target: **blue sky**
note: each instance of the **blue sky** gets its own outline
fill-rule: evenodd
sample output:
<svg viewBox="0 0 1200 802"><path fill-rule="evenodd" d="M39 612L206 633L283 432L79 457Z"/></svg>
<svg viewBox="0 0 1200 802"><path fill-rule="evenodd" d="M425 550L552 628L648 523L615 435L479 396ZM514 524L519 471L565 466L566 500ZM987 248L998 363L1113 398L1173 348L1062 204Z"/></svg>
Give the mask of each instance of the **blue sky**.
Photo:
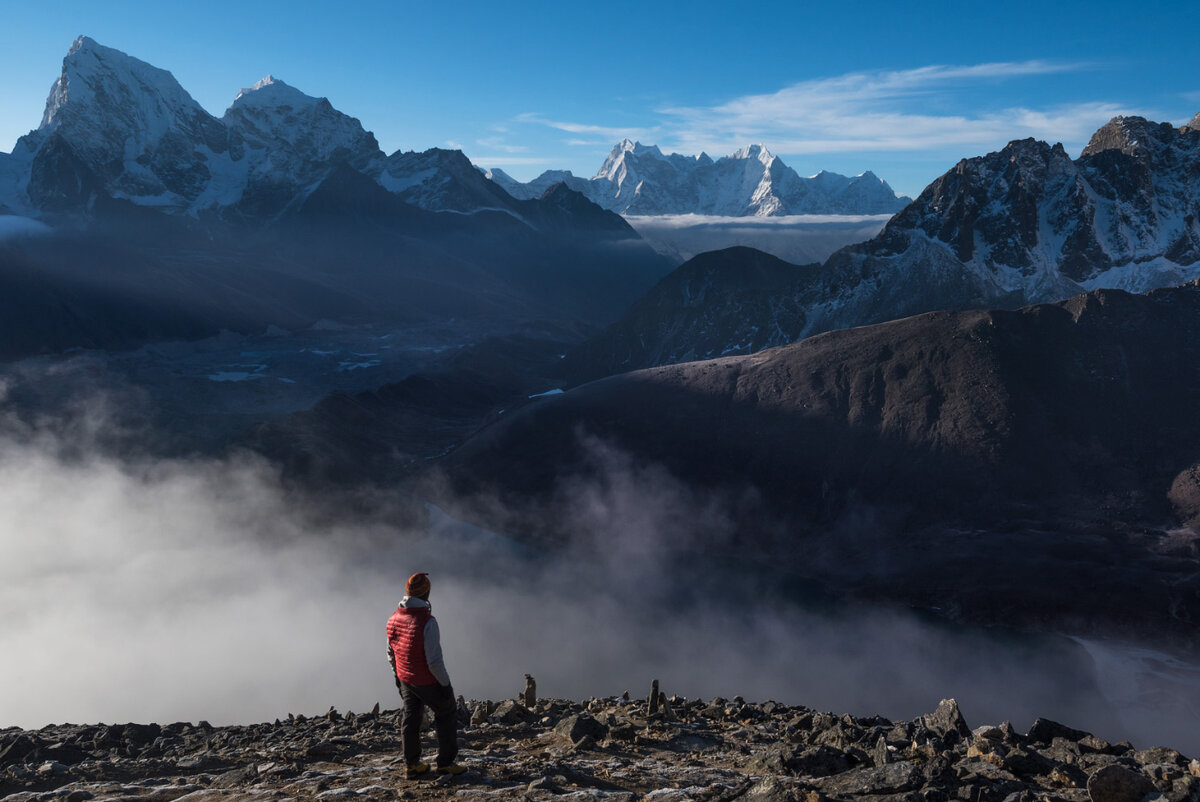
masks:
<svg viewBox="0 0 1200 802"><path fill-rule="evenodd" d="M915 194L959 159L997 149L1009 140L1030 136L1064 143L1075 156L1093 130L1115 114L1137 114L1181 124L1200 109L1200 3L966 2L711 3L705 2L362 2L341 8L314 2L5 2L0 9L0 151L38 124L47 94L71 41L81 33L170 71L206 109L219 116L242 88L270 73L360 119L386 151L458 146L481 167L498 166L522 180L554 167L592 176L614 143L626 136L676 152L721 155L759 141L804 175L823 169L852 174L871 169L904 193Z"/></svg>

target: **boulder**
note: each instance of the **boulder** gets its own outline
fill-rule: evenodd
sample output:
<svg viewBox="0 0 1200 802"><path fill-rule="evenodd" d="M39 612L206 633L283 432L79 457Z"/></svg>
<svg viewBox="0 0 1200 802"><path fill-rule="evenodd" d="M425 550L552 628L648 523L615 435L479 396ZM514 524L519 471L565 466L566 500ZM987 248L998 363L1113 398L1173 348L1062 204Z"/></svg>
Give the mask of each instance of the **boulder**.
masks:
<svg viewBox="0 0 1200 802"><path fill-rule="evenodd" d="M211 784L213 788L226 789L245 784L254 780L259 776L255 765L250 765L244 767L231 770L221 774L214 778Z"/></svg>
<svg viewBox="0 0 1200 802"><path fill-rule="evenodd" d="M921 785L924 779L922 771L912 761L901 761L878 767L855 769L818 780L812 783L822 792L835 797L847 797L867 795L895 794L913 790Z"/></svg>
<svg viewBox="0 0 1200 802"><path fill-rule="evenodd" d="M123 739L128 742L138 745L142 745L150 743L161 734L161 727L157 724L144 724L128 723L123 726Z"/></svg>
<svg viewBox="0 0 1200 802"><path fill-rule="evenodd" d="M1027 779L1048 776L1057 764L1037 751L1020 749L1013 749L1004 756L1003 763L1004 768L1021 778Z"/></svg>
<svg viewBox="0 0 1200 802"><path fill-rule="evenodd" d="M1038 717L1028 731L1026 736L1029 741L1048 745L1052 743L1054 739L1060 737L1077 743L1091 734L1086 732L1068 727L1057 722Z"/></svg>
<svg viewBox="0 0 1200 802"><path fill-rule="evenodd" d="M785 774L789 772L790 766L796 754L796 749L785 744L776 744L769 747L763 752L750 761L749 767L753 770L769 774Z"/></svg>
<svg viewBox="0 0 1200 802"><path fill-rule="evenodd" d="M579 741L586 736L591 736L595 742L601 741L608 736L609 728L588 714L576 714L568 717L559 722L554 729L555 734L573 744Z"/></svg>
<svg viewBox="0 0 1200 802"><path fill-rule="evenodd" d="M789 770L799 775L819 778L835 775L849 770L855 767L855 762L845 752L826 745L819 745L804 749L794 754L788 764Z"/></svg>
<svg viewBox="0 0 1200 802"><path fill-rule="evenodd" d="M1145 766L1160 764L1170 764L1181 767L1187 766L1188 761L1176 750L1164 747L1154 747L1147 749L1134 751L1132 755L1135 760Z"/></svg>
<svg viewBox="0 0 1200 802"><path fill-rule="evenodd" d="M535 715L522 705L514 700L505 700L498 705L488 718L491 723L497 724L512 725L533 719Z"/></svg>
<svg viewBox="0 0 1200 802"><path fill-rule="evenodd" d="M21 762L38 751L39 745L36 739L25 734L19 734L6 745L0 748L0 766Z"/></svg>
<svg viewBox="0 0 1200 802"><path fill-rule="evenodd" d="M1091 802L1139 802L1149 794L1155 793L1156 789L1152 781L1144 775L1118 764L1110 764L1095 771L1087 780L1087 789Z"/></svg>
<svg viewBox="0 0 1200 802"><path fill-rule="evenodd" d="M924 715L921 720L921 724L927 729L935 733L949 746L970 739L971 732L962 715L955 699L943 699L932 713Z"/></svg>
<svg viewBox="0 0 1200 802"><path fill-rule="evenodd" d="M474 705L469 721L471 725L477 726L487 722L493 710L491 703L487 701L483 701Z"/></svg>

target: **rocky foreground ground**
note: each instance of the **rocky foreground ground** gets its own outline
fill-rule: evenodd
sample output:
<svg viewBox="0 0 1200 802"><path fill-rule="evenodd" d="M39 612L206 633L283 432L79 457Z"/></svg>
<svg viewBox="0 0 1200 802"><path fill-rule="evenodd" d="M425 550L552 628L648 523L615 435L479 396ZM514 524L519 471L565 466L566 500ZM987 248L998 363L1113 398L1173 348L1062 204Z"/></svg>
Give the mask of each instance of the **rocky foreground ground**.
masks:
<svg viewBox="0 0 1200 802"><path fill-rule="evenodd" d="M200 723L50 726L36 731L0 729L0 797L7 802L31 800L248 800L361 798L365 800L528 799L783 802L827 802L855 798L879 802L1195 802L1200 796L1200 763L1167 748L1134 749L1041 718L1024 734L1006 723L969 729L954 700L944 700L934 712L907 722L829 714L773 702L747 703L740 698L705 701L660 697L655 711L647 701L619 697L578 702L548 699L531 703L459 701L461 761L470 770L462 776L404 780L398 710L294 717L258 725L217 727ZM434 751L432 732L426 732L426 757Z"/></svg>

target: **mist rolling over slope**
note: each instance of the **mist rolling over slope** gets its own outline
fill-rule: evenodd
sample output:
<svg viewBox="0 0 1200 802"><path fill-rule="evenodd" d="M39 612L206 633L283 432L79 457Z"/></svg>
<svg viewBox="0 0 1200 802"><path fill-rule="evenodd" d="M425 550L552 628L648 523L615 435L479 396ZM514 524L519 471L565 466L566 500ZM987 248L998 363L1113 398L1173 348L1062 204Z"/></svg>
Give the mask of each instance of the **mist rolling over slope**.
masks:
<svg viewBox="0 0 1200 802"><path fill-rule="evenodd" d="M80 445L80 431L101 431L101 411L67 443L48 429L6 426L0 451L0 504L4 553L0 601L9 614L0 630L0 650L24 657L2 662L0 684L20 693L5 694L3 720L32 728L52 721L175 720L247 721L338 707L360 710L395 701L383 654L383 624L402 591L402 578L416 569L430 571L452 679L458 691L473 697L507 697L524 673L535 673L544 692L567 697L619 693L659 677L674 693L796 700L821 707L910 716L952 693L984 719L1056 716L1110 737L1161 738L1173 727L1160 710L1152 732L1104 699L1087 653L1066 640L951 627L893 609L815 604L738 568L714 572L685 547L699 530L712 539L726 536L730 511L698 503L692 490L663 471L620 468L578 491L580 541L567 553L541 552L454 522L435 510L422 530L399 530L389 521L387 497L379 498L373 515L334 514L284 488L269 464L249 456L219 460L119 459Z"/></svg>

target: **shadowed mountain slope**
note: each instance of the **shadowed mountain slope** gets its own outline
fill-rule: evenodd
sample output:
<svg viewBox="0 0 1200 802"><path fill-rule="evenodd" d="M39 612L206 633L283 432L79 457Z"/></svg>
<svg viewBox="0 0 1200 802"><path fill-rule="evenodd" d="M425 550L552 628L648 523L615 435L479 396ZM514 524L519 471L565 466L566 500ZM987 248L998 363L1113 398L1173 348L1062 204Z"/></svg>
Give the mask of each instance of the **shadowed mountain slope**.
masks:
<svg viewBox="0 0 1200 802"><path fill-rule="evenodd" d="M803 306L803 292L820 265L797 266L752 248L739 246L698 255L663 278L618 320L568 355L569 379L574 383L650 366L756 352L765 348L794 342L802 336L807 319Z"/></svg>
<svg viewBox="0 0 1200 802"><path fill-rule="evenodd" d="M750 356L672 365L610 377L540 401L490 427L447 458L445 466L458 497L490 500L462 507L462 513L509 531L568 540L578 481L606 480L606 454L624 454L627 466L660 466L687 486L728 499L736 538L720 546L876 592L894 593L908 600L939 595L922 583L934 573L949 597L974 593L972 604L993 611L1012 606L984 596L1005 588L1033 595L1015 604L1026 621L1036 613L1032 599L1045 599L1047 613L1073 607L1037 584L1062 580L1059 570L1088 576L1087 561L1099 560L1090 578L1132 591L1138 563L1152 547L1136 539L1138 527L1200 522L1200 284L1139 295L1101 290L1060 302L1013 311L937 312L868 327L833 332ZM1200 616L1200 586L1192 579L1144 607L1143 612L1184 592L1187 610ZM1196 570L1196 545L1189 540L1181 553L1189 577ZM943 572L959 559L983 561L955 577ZM924 532L925 552L907 550L914 532ZM1119 533L1120 543L1093 539L1098 532ZM1150 599L1165 581L1160 576L1143 591ZM1009 569L980 576L988 563Z"/></svg>

